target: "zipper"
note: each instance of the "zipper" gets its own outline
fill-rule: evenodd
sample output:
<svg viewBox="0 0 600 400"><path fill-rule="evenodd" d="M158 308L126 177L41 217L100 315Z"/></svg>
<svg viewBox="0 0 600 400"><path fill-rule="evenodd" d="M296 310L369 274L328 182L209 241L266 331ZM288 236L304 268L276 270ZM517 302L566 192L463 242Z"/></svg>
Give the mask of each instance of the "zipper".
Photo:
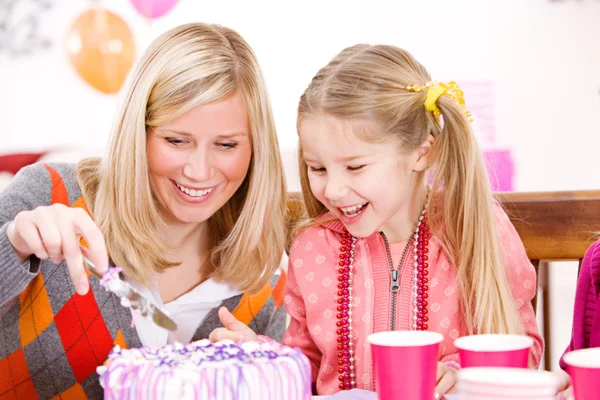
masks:
<svg viewBox="0 0 600 400"><path fill-rule="evenodd" d="M392 331L396 330L397 303L398 293L400 289L400 285L399 282L401 269L404 265L407 253L411 245L411 240L409 239L403 253L397 269L394 269L388 240L384 232L380 232L385 244L386 252L390 269L390 285L391 299L390 322L390 330Z"/></svg>
<svg viewBox="0 0 600 400"><path fill-rule="evenodd" d="M386 236L383 232L380 232L385 244L386 252L390 269L390 277L391 281L390 285L391 299L390 324L390 330L395 331L396 320L397 295L400 288L399 281L399 270L394 270L393 265L393 261L391 256L391 252L389 246L388 240Z"/></svg>

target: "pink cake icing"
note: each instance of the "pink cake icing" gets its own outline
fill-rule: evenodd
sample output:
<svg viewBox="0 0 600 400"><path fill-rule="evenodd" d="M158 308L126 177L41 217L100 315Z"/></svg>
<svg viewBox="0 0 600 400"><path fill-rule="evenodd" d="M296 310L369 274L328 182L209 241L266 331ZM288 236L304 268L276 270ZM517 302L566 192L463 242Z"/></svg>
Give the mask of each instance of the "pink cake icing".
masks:
<svg viewBox="0 0 600 400"><path fill-rule="evenodd" d="M104 399L192 399L215 400L283 400L311 400L311 377L309 360L298 350L272 342L263 343L249 342L239 344L231 341L224 341L212 344L206 339L186 345L178 344L168 345L158 348L145 347L125 350L117 346L112 350L105 364L97 369L104 392Z"/></svg>

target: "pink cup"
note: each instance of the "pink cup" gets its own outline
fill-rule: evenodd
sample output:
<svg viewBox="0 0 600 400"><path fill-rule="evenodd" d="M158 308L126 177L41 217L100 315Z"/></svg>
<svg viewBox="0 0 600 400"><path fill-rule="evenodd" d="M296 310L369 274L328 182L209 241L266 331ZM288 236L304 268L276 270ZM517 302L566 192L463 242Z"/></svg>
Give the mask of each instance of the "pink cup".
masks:
<svg viewBox="0 0 600 400"><path fill-rule="evenodd" d="M569 352L563 356L563 360L567 366L567 371L571 377L573 385L574 395L576 400L600 400L600 392L599 388L600 376L600 348L590 348Z"/></svg>
<svg viewBox="0 0 600 400"><path fill-rule="evenodd" d="M521 335L497 334L484 334L478 335L465 336L457 339L453 342L459 350L460 359L462 368L473 367L495 367L528 368L529 350L533 344L533 339L527 336Z"/></svg>
<svg viewBox="0 0 600 400"><path fill-rule="evenodd" d="M436 332L424 331L388 331L375 333L368 336L367 340L371 345L376 385L379 400L396 400L400 399L423 400L433 400L436 382L437 364L439 357L439 345L444 336Z"/></svg>

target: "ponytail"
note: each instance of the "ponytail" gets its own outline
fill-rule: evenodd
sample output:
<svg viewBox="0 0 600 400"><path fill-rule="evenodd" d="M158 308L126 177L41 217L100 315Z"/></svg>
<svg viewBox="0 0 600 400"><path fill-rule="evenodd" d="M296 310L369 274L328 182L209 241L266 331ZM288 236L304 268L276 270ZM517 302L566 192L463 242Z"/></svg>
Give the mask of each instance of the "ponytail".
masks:
<svg viewBox="0 0 600 400"><path fill-rule="evenodd" d="M509 333L522 334L524 330L509 286L504 262L505 258L495 224L494 211L494 201L483 157L476 142L464 109L449 96L442 95L436 102L442 117L441 131L436 136L433 158L436 164L433 179L433 192L438 194L429 214L433 230L441 235L444 246L457 268L457 281L464 318L470 334L477 333Z"/></svg>

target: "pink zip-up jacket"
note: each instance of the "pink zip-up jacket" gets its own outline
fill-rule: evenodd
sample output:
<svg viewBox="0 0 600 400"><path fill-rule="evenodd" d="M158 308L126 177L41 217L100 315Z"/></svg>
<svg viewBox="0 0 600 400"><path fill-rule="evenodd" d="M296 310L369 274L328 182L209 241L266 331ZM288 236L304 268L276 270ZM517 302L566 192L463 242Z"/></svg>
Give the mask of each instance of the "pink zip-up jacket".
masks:
<svg viewBox="0 0 600 400"><path fill-rule="evenodd" d="M336 324L337 305L336 300L338 277L337 268L344 225L338 220L302 230L293 241L289 259L288 280L284 296L284 304L292 319L282 342L288 346L299 347L310 360L312 367L312 378L320 395L329 395L339 391ZM368 237L357 240L355 251L353 295L353 331L356 342L355 351L356 382L359 389L374 390L374 380L370 347L364 339L373 332L390 330L391 295L390 288L390 269L384 241L379 232ZM443 334L444 339L440 347L440 361L454 368L460 368L460 361L453 340L468 333L459 312L459 299L456 283L456 269L440 246L439 240L434 236L429 241L429 329ZM533 363L537 368L543 351L543 340L539 333L531 301L536 291L536 274L516 231L502 208L496 204L495 211L496 225L507 256L507 275L526 334L535 339L531 352ZM412 328L411 285L412 260L407 259L401 269L396 324L396 330L407 330ZM396 269L406 243L390 243L390 252ZM332 214L327 214L322 219L331 218Z"/></svg>

